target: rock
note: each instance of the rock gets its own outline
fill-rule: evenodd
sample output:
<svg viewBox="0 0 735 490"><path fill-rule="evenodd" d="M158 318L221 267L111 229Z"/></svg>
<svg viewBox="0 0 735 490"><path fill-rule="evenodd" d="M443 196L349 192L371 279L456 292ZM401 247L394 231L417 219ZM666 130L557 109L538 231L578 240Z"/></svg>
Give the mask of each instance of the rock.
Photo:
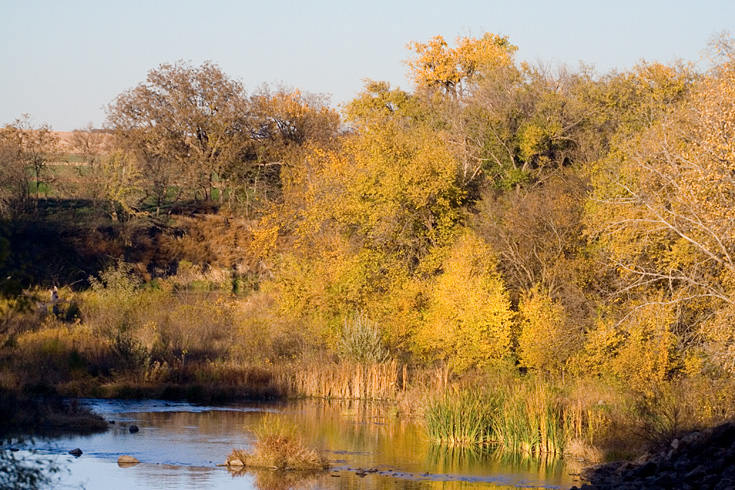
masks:
<svg viewBox="0 0 735 490"><path fill-rule="evenodd" d="M226 465L233 466L241 467L245 466L243 461L239 459L232 459L234 460L229 460Z"/></svg>
<svg viewBox="0 0 735 490"><path fill-rule="evenodd" d="M673 488L676 482L674 480L668 473L664 473L653 478L650 483L651 487Z"/></svg>
<svg viewBox="0 0 735 490"><path fill-rule="evenodd" d="M132 425L129 427L129 431L132 435L132 433L137 433L139 430L138 426L134 425Z"/></svg>
<svg viewBox="0 0 735 490"><path fill-rule="evenodd" d="M69 451L68 450L68 454L72 455L78 458L79 457L83 454L83 452L80 448L76 448Z"/></svg>
<svg viewBox="0 0 735 490"><path fill-rule="evenodd" d="M654 461L649 461L643 465L636 470L637 476L644 478L650 476L654 475L658 470L658 466Z"/></svg>
<svg viewBox="0 0 735 490"><path fill-rule="evenodd" d="M127 455L123 455L119 457L117 462L119 467L131 467L136 465L140 463L140 461L136 458L132 456Z"/></svg>
<svg viewBox="0 0 735 490"><path fill-rule="evenodd" d="M687 480L697 480L704 476L708 473L707 469L702 465L698 465L685 474L684 477Z"/></svg>
<svg viewBox="0 0 735 490"><path fill-rule="evenodd" d="M690 433L672 441L659 452L647 456L635 462L617 462L586 468L582 473L586 483L581 489L593 488L597 490L655 490L660 489L695 490L735 490L735 423L727 423L704 431Z"/></svg>

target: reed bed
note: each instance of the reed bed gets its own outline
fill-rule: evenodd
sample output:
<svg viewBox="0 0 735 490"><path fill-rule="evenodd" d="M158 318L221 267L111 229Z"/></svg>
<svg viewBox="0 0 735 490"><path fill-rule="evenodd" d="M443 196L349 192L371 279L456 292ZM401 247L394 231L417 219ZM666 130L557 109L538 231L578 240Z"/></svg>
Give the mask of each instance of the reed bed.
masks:
<svg viewBox="0 0 735 490"><path fill-rule="evenodd" d="M497 415L496 412L499 407L498 399L486 392L475 390L462 391L456 390L450 390L429 401L424 410L425 426L431 440L440 444L455 446L485 445L496 442L493 430L493 421Z"/></svg>
<svg viewBox="0 0 735 490"><path fill-rule="evenodd" d="M491 445L513 452L535 455L561 456L573 440L575 448L588 447L592 441L591 434L598 434L605 429L604 412L594 410L589 402L573 398L571 387L556 385L548 381L516 379L489 388L479 389L475 388L451 389L428 397L423 410L424 424L429 438L437 444L462 447Z"/></svg>
<svg viewBox="0 0 735 490"><path fill-rule="evenodd" d="M322 363L312 362L294 366L287 383L290 392L300 396L341 399L384 400L394 400L399 392L404 374L397 362L394 360L389 362L368 364L343 362L338 364L334 363Z"/></svg>
<svg viewBox="0 0 735 490"><path fill-rule="evenodd" d="M501 446L511 451L535 454L547 454L562 455L564 448L565 436L564 430L566 413L564 406L556 393L546 385L541 383L518 383L510 389L499 392L500 408L493 419L492 426L493 435Z"/></svg>

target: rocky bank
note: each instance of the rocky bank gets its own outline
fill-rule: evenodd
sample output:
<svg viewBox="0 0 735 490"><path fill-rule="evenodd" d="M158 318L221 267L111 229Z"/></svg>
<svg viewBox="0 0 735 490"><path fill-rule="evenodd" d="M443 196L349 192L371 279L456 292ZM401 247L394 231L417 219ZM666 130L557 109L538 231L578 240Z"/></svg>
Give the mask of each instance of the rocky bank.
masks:
<svg viewBox="0 0 735 490"><path fill-rule="evenodd" d="M637 490L641 489L652 490L664 489L689 490L735 490L735 423L727 423L704 431L693 432L673 441L668 447L636 462L615 462L588 468L583 474L583 479L588 482L581 487L582 490ZM572 490L579 489L572 486Z"/></svg>

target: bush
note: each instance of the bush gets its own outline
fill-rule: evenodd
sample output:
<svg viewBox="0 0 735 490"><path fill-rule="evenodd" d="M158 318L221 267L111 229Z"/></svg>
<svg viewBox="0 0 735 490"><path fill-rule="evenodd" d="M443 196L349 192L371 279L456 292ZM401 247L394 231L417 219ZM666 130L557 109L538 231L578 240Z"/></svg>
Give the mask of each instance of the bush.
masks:
<svg viewBox="0 0 735 490"><path fill-rule="evenodd" d="M346 360L365 364L380 363L387 361L389 357L389 353L384 346L381 332L377 324L369 319L364 313L357 313L351 318L345 320L339 340L338 351L340 357Z"/></svg>
<svg viewBox="0 0 735 490"><path fill-rule="evenodd" d="M225 461L228 466L238 466L240 461L244 466L260 468L269 468L279 470L325 470L330 467L330 463L320 451L307 447L295 426L286 424L278 417L267 415L255 430L257 440L251 453L235 448Z"/></svg>

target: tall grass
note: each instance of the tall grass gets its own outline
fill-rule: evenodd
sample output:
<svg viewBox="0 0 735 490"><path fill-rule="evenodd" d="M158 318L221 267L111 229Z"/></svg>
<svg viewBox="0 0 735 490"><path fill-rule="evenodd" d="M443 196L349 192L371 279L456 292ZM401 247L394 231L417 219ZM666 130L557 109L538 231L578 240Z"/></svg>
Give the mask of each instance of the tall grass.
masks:
<svg viewBox="0 0 735 490"><path fill-rule="evenodd" d="M496 442L493 427L493 422L496 417L499 406L499 400L489 393L477 390L460 391L452 390L444 393L438 397L429 401L424 412L425 426L431 440L441 444L446 444L456 446L482 445Z"/></svg>
<svg viewBox="0 0 735 490"><path fill-rule="evenodd" d="M514 452L538 455L562 455L569 446L570 442L590 434L594 429L603 430L605 425L594 417L589 417L590 407L581 400L574 401L571 387L540 380L517 378L483 389L454 389L430 396L424 407L424 423L429 438L437 443L453 446L492 445Z"/></svg>
<svg viewBox="0 0 735 490"><path fill-rule="evenodd" d="M564 449L565 438L564 427L567 414L563 405L557 394L547 384L539 383L517 383L498 393L500 401L500 408L493 419L492 426L493 435L501 446L515 452L522 452L534 454L556 454L561 455Z"/></svg>
<svg viewBox="0 0 735 490"><path fill-rule="evenodd" d="M330 467L328 459L317 449L307 446L295 425L288 424L278 417L269 414L263 418L261 422L254 430L257 440L251 452L234 449L227 459L226 464L232 466L242 465L251 467L281 470L298 470L305 471L324 470Z"/></svg>
<svg viewBox="0 0 735 490"><path fill-rule="evenodd" d="M344 399L387 400L395 400L403 378L402 371L395 360L390 362L369 364L346 362L337 363L313 361L295 364L289 378L288 383L291 392L303 396Z"/></svg>

